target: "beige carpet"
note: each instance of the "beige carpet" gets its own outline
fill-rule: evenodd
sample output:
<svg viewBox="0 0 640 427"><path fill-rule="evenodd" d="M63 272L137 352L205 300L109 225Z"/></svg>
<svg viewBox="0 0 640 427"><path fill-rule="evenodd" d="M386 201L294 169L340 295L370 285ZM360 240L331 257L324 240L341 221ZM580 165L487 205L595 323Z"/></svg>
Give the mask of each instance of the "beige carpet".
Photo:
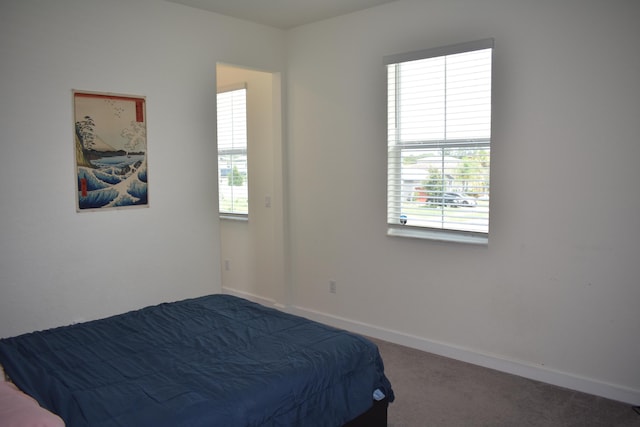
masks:
<svg viewBox="0 0 640 427"><path fill-rule="evenodd" d="M517 427L568 426L585 427L594 426L613 427L640 426L640 417L630 405L570 390L450 359L375 339L371 339L378 345L385 364L385 370L395 392L396 400L389 407L389 427L432 427L466 426Z"/></svg>

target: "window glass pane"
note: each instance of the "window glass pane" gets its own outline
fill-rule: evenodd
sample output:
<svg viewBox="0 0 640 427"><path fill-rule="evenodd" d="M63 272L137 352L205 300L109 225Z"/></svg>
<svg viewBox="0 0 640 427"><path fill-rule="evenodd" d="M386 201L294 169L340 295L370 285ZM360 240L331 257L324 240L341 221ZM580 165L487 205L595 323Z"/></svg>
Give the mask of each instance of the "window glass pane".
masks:
<svg viewBox="0 0 640 427"><path fill-rule="evenodd" d="M447 139L468 138L490 138L491 110L491 49L446 56L447 79L446 86L446 107Z"/></svg>
<svg viewBox="0 0 640 427"><path fill-rule="evenodd" d="M401 194L401 201L399 209L391 209L391 215L401 211L408 226L412 226L464 231L483 232L488 231L489 210L489 168L490 148L486 147L455 149L435 148L403 151L401 174L398 181Z"/></svg>
<svg viewBox="0 0 640 427"><path fill-rule="evenodd" d="M247 130L246 107L246 89L222 92L217 95L218 160L219 213L238 214L244 215L248 214L248 179L247 156Z"/></svg>
<svg viewBox="0 0 640 427"><path fill-rule="evenodd" d="M435 139L444 139L445 135L445 69L444 58L432 58L421 60L404 63L399 66L400 71L399 98L399 127L401 140L406 143Z"/></svg>

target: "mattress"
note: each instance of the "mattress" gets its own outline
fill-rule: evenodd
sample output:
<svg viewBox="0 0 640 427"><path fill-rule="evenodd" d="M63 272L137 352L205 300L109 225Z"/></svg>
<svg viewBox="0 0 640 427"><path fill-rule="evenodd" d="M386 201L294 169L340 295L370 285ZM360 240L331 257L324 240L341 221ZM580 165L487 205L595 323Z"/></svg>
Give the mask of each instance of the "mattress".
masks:
<svg viewBox="0 0 640 427"><path fill-rule="evenodd" d="M154 426L158 427L239 426L340 426L372 407L372 394L393 400L393 392L384 372L383 363L375 344L363 337L229 295L211 295L203 297L158 305L99 320L37 332L0 340L0 361L10 378L44 407L61 416L69 427L109 427Z"/></svg>

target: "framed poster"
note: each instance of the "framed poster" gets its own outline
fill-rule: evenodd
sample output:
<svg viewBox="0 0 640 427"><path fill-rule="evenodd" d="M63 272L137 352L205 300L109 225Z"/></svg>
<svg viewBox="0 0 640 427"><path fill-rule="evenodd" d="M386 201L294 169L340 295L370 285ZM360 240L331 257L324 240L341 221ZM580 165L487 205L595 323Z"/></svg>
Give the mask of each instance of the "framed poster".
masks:
<svg viewBox="0 0 640 427"><path fill-rule="evenodd" d="M148 207L147 141L146 136L146 101L144 97L106 93L86 92L73 90L74 114L75 163L77 180L77 203L76 207L78 212L133 207Z"/></svg>

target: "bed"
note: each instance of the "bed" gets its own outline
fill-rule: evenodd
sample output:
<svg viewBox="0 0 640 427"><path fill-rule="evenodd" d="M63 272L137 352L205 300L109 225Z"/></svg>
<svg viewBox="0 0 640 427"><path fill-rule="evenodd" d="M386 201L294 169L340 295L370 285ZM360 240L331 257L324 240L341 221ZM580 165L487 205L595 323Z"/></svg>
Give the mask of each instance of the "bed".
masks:
<svg viewBox="0 0 640 427"><path fill-rule="evenodd" d="M68 427L103 427L294 426L317 427L344 426L386 426L387 406L394 396L376 345L363 337L229 295L218 294L153 306L104 319L31 333L0 340L0 361L11 380L23 391L37 400L42 407L60 416Z"/></svg>

